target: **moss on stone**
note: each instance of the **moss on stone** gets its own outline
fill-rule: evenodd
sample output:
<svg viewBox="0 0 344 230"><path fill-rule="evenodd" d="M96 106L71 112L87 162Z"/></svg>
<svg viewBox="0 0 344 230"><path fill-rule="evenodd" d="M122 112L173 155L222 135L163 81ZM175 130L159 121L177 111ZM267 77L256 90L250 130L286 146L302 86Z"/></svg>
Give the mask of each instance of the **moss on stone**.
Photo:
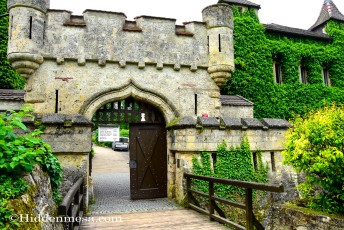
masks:
<svg viewBox="0 0 344 230"><path fill-rule="evenodd" d="M181 119L181 117L178 117L174 119L169 123L168 122L167 127L171 127L179 123Z"/></svg>
<svg viewBox="0 0 344 230"><path fill-rule="evenodd" d="M30 221L31 218L35 218L38 216L33 212L34 208L35 210L36 204L33 199L38 190L36 186L32 184L31 185L25 194L21 196L17 199L9 200L8 204L9 208L13 209L16 214L18 218L17 220L20 224L20 226L14 229L24 229L37 230L41 230L41 223L39 222L32 222L26 221L26 215L28 215L29 221ZM20 220L20 215L22 215L22 223Z"/></svg>
<svg viewBox="0 0 344 230"><path fill-rule="evenodd" d="M301 212L307 215L323 216L327 216L331 218L334 218L344 220L344 215L337 214L333 214L320 211L316 211L305 207L301 207L291 203L287 203L282 205L283 208L296 210Z"/></svg>

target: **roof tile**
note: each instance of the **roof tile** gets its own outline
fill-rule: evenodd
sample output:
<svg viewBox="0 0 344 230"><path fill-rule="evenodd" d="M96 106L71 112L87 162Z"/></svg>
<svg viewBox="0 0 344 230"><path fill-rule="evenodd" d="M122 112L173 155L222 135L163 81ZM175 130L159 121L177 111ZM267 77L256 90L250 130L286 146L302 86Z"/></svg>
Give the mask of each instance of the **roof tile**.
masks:
<svg viewBox="0 0 344 230"><path fill-rule="evenodd" d="M284 34L288 35L306 37L316 39L324 40L328 41L332 40L332 38L326 34L313 32L313 31L306 30L295 28L284 26L276 24L263 24L267 32L273 32L281 34L281 33Z"/></svg>
<svg viewBox="0 0 344 230"><path fill-rule="evenodd" d="M222 105L235 106L252 106L255 104L243 97L238 95L220 95L220 100Z"/></svg>
<svg viewBox="0 0 344 230"><path fill-rule="evenodd" d="M220 0L219 3L226 3L230 4L239 5L251 7L255 8L260 9L260 5L254 3L246 0Z"/></svg>

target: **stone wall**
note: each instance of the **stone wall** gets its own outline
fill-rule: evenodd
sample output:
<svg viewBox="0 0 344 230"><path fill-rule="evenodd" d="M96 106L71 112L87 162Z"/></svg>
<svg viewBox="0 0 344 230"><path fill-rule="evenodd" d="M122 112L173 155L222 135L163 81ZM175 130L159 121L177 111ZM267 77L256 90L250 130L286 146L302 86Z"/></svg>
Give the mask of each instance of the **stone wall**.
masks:
<svg viewBox="0 0 344 230"><path fill-rule="evenodd" d="M226 83L234 70L233 29L233 15L231 7L227 4L217 4L206 7L203 11L203 22L187 22L182 25L176 25L174 19L146 16L135 17L135 21L128 21L123 13L88 10L81 16L76 16L67 11L59 10L49 10L49 0L38 0L33 2L28 0L9 0L8 5L11 21L9 30L8 57L13 67L23 76L27 78L25 102L34 104L36 113L82 114L90 120L97 109L108 102L133 97L150 103L162 111L167 123L180 116L200 115L205 112L211 116L220 116L220 86Z"/></svg>
<svg viewBox="0 0 344 230"><path fill-rule="evenodd" d="M234 106L222 105L221 110L221 116L223 117L242 118L254 118L253 110L253 106Z"/></svg>
<svg viewBox="0 0 344 230"><path fill-rule="evenodd" d="M0 100L0 113L1 111L14 110L18 110L24 105L24 101L5 100Z"/></svg>
<svg viewBox="0 0 344 230"><path fill-rule="evenodd" d="M295 196L294 188L297 183L297 175L291 168L283 166L281 152L285 148L283 147L284 133L291 126L287 121L278 119L264 119L260 122L258 119L248 118L239 119L226 117L220 118L210 117L206 118L198 117L197 119L193 117L185 117L169 128L168 143L170 147L169 174L173 175L173 179L174 189L169 189L175 191L174 195L179 203L183 203L185 192L185 187L183 175L186 172L192 172L193 165L191 160L195 157L198 157L198 153L203 151L216 152L218 145L225 141L228 147L233 146L239 146L245 136L247 137L253 153L258 151L262 152L263 162L269 166L270 171L269 175L271 183L279 183L283 182L286 191L275 199L285 200L290 199ZM172 196L171 192L168 196Z"/></svg>
<svg viewBox="0 0 344 230"><path fill-rule="evenodd" d="M50 178L42 171L41 166L35 165L32 172L24 176L24 180L29 184L29 188L27 192L17 199L9 201L9 207L13 208L17 216L17 221L21 224L20 229L45 230L64 230L62 223L51 222L49 221L30 221L36 218L44 218L47 220L47 217L52 218L56 217L57 213L57 208L53 200L53 195L50 182Z"/></svg>
<svg viewBox="0 0 344 230"><path fill-rule="evenodd" d="M328 215L321 213L316 212L309 209L292 206L283 205L281 206L272 206L270 214L266 220L265 218L265 229L270 230L276 230L274 229L283 230L288 230L292 229L299 230L339 230L344 229L344 217L339 215Z"/></svg>
<svg viewBox="0 0 344 230"><path fill-rule="evenodd" d="M4 112L8 110L13 110L18 111L24 104L24 97L25 91L23 90L14 90L4 89L0 89L0 112Z"/></svg>
<svg viewBox="0 0 344 230"><path fill-rule="evenodd" d="M183 67L179 70L175 70L172 66L166 66L161 70L157 70L155 65L147 65L140 69L137 64L127 64L124 69L115 63L110 63L102 67L93 62L88 63L82 67L78 67L77 61L66 61L58 66L54 60L46 60L36 72L36 76L28 79L27 85L26 102L34 104L37 113L55 113L56 109L58 113L67 114L81 114L91 119L96 110L108 102L119 100L129 97L133 97L139 100L147 102L155 106L163 112L167 123L180 115L195 114L195 93L198 97L198 116L202 113L207 113L212 116L220 116L219 89L209 76L206 69L198 69L192 72L189 67Z"/></svg>
<svg viewBox="0 0 344 230"><path fill-rule="evenodd" d="M85 188L86 194L85 201L86 207L88 204L88 195L87 191L89 186L88 182L89 168L89 155L91 151L91 131L92 123L80 115L72 115L52 114L38 115L34 118L30 118L24 122L31 129L38 128L37 123L46 127L42 136L43 140L52 146L53 152L58 158L61 164L63 171L63 176L62 183L59 189L61 195L65 196L73 184L81 177L85 177Z"/></svg>

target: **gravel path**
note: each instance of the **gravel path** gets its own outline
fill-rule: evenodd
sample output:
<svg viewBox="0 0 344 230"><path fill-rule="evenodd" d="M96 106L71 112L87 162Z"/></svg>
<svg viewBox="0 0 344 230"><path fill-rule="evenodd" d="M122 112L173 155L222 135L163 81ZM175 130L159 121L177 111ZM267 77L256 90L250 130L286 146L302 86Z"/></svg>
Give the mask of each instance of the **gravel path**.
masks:
<svg viewBox="0 0 344 230"><path fill-rule="evenodd" d="M135 200L130 200L130 178L128 162L129 162L129 152L116 152L111 149L95 146L94 148L96 153L93 162L93 170L92 175L94 183L95 204L90 205L90 211L92 215L106 214L123 213L137 212L150 211L165 210L180 209L180 207L171 200L166 198L162 199Z"/></svg>

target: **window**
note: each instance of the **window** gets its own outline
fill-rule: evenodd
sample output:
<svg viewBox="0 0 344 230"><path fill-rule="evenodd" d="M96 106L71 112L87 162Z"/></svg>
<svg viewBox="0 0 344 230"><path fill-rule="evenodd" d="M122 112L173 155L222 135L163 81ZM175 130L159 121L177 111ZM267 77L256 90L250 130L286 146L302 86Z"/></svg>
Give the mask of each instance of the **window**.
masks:
<svg viewBox="0 0 344 230"><path fill-rule="evenodd" d="M30 16L29 25L29 39L32 39L32 30L33 22L33 18L34 17Z"/></svg>
<svg viewBox="0 0 344 230"><path fill-rule="evenodd" d="M280 84L284 83L282 81L282 71L281 64L277 62L274 62L273 64L273 68L275 83Z"/></svg>
<svg viewBox="0 0 344 230"><path fill-rule="evenodd" d="M300 82L304 84L307 84L307 70L304 66L300 66Z"/></svg>
<svg viewBox="0 0 344 230"><path fill-rule="evenodd" d="M323 68L322 71L322 73L324 85L329 86L331 86L330 76L329 73L329 69L327 68Z"/></svg>

